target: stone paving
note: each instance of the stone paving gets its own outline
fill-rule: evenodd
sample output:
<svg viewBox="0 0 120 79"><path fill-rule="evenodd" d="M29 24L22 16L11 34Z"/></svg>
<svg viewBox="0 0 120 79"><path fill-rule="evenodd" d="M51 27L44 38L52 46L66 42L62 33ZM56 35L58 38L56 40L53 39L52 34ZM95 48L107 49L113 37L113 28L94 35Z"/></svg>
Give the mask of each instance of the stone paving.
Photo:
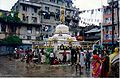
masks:
<svg viewBox="0 0 120 79"><path fill-rule="evenodd" d="M21 62L20 60L11 59L13 60L11 61L6 57L1 57L0 55L0 77L83 77L81 78L86 77L92 77L91 74L91 70L89 71L84 69L82 70L83 74L79 74L79 70L76 74L75 67L73 66L71 66L67 64L63 65L53 65L39 64L35 65L31 63L30 67L26 67L26 63L25 62Z"/></svg>

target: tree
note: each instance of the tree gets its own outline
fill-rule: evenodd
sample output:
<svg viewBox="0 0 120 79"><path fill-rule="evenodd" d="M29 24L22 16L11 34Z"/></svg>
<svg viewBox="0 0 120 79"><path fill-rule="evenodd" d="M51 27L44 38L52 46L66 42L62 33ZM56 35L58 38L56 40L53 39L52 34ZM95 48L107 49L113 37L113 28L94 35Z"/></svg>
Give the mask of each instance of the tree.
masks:
<svg viewBox="0 0 120 79"><path fill-rule="evenodd" d="M19 13L14 11L12 11L8 14L4 13L0 13L0 18L4 21L8 23L22 23L22 22L18 16Z"/></svg>
<svg viewBox="0 0 120 79"><path fill-rule="evenodd" d="M22 44L22 40L17 36L9 36L7 37L0 42L0 44L12 46L17 46Z"/></svg>

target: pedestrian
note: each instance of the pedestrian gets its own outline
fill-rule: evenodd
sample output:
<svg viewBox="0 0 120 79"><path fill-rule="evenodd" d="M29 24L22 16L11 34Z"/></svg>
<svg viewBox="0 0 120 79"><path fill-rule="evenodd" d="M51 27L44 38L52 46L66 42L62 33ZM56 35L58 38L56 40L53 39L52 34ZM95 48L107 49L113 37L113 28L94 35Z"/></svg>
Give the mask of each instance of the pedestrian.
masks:
<svg viewBox="0 0 120 79"><path fill-rule="evenodd" d="M45 59L46 59L44 54L40 53L41 55L41 62L42 64L45 63Z"/></svg>
<svg viewBox="0 0 120 79"><path fill-rule="evenodd" d="M34 55L36 59L36 62L41 63L41 54L39 49L38 46L36 46Z"/></svg>
<svg viewBox="0 0 120 79"><path fill-rule="evenodd" d="M63 62L65 65L67 58L67 54L66 50L64 50L63 55Z"/></svg>
<svg viewBox="0 0 120 79"><path fill-rule="evenodd" d="M71 48L71 65L74 65L75 61L75 57L74 59L76 51L75 50L72 46Z"/></svg>
<svg viewBox="0 0 120 79"><path fill-rule="evenodd" d="M102 66L101 61L97 53L97 50L94 50L93 53L91 64L92 68L92 76L96 78L100 77L101 74L101 70Z"/></svg>
<svg viewBox="0 0 120 79"><path fill-rule="evenodd" d="M54 57L54 55L53 50L50 54L50 64L53 65Z"/></svg>
<svg viewBox="0 0 120 79"><path fill-rule="evenodd" d="M41 52L43 56L45 52L43 47L40 52L40 54Z"/></svg>
<svg viewBox="0 0 120 79"><path fill-rule="evenodd" d="M29 67L30 63L30 59L29 48L26 50L26 62L27 66L25 67Z"/></svg>
<svg viewBox="0 0 120 79"><path fill-rule="evenodd" d="M81 49L80 54L80 63L82 70L84 68L85 64L85 58L84 54L83 49Z"/></svg>
<svg viewBox="0 0 120 79"><path fill-rule="evenodd" d="M23 49L24 48L20 48L20 54L21 62L23 62L24 61L25 53Z"/></svg>
<svg viewBox="0 0 120 79"><path fill-rule="evenodd" d="M16 51L17 55L17 59L21 58L20 57L20 50L18 48Z"/></svg>
<svg viewBox="0 0 120 79"><path fill-rule="evenodd" d="M14 53L14 59L18 58L17 57L17 48L15 48Z"/></svg>
<svg viewBox="0 0 120 79"><path fill-rule="evenodd" d="M87 50L86 55L85 66L86 64L86 70L89 69L90 69L90 64L91 52L90 54L89 50Z"/></svg>
<svg viewBox="0 0 120 79"><path fill-rule="evenodd" d="M76 73L77 73L78 68L80 72L81 75L81 70L80 59L80 55L79 48L76 48L75 61Z"/></svg>
<svg viewBox="0 0 120 79"><path fill-rule="evenodd" d="M55 65L59 64L58 58L56 56L55 59L53 63Z"/></svg>
<svg viewBox="0 0 120 79"><path fill-rule="evenodd" d="M40 56L41 60L40 58L42 64L43 63L45 62L45 52L43 47L40 52Z"/></svg>
<svg viewBox="0 0 120 79"><path fill-rule="evenodd" d="M33 51L32 53L32 49L29 50L30 58L31 63L34 56L33 52L34 53Z"/></svg>
<svg viewBox="0 0 120 79"><path fill-rule="evenodd" d="M109 60L110 60L108 55L105 49L103 52L103 54L104 54L101 59L102 59L102 64L101 77L108 77L109 67Z"/></svg>
<svg viewBox="0 0 120 79"><path fill-rule="evenodd" d="M115 48L113 53L109 55L110 59L110 63L109 67L110 65L109 70L109 76L113 78L114 77L115 78L119 78L120 74L119 76L119 62L120 58L119 60L120 55L119 51L120 53L120 51L118 47Z"/></svg>

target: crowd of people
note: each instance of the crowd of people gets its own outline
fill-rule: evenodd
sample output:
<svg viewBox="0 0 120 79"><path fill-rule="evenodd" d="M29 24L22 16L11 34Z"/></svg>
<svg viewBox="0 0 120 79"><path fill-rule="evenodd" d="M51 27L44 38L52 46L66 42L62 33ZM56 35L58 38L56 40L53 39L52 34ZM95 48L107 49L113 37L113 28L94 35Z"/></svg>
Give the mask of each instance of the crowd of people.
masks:
<svg viewBox="0 0 120 79"><path fill-rule="evenodd" d="M78 69L79 70L81 74L82 73L81 69L92 70L92 76L95 77L107 77L109 76L110 68L110 64L111 62L109 61L112 61L110 57L112 55L108 55L110 54L107 50L107 49L102 50L102 51L100 54L99 51L95 49L96 50L89 49L85 50L81 47L73 48L75 47L70 47L71 54L70 61L71 66L75 66L76 70L76 73ZM30 62L44 64L46 61L46 59L49 59L49 64L51 65L62 64L60 63L64 64L68 63L67 58L68 51L67 53L65 49L63 53L62 52L63 59L61 60L56 57L55 52L54 53L52 49L48 55L46 55L46 50L45 52L44 48L40 49L38 48L34 48L36 49L32 51L32 49L28 48L25 50L22 49L24 48L17 49L16 47L14 53L14 58L19 59L22 61L27 61L25 62L29 65ZM118 52L117 48L116 47L115 51Z"/></svg>

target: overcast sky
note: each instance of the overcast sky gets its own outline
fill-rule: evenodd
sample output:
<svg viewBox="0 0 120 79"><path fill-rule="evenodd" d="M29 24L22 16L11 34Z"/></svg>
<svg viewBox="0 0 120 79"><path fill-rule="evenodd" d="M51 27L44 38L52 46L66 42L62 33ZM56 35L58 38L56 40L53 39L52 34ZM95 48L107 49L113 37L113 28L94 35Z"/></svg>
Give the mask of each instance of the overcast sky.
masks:
<svg viewBox="0 0 120 79"><path fill-rule="evenodd" d="M89 10L94 9L101 8L103 4L104 5L107 5L107 0L73 0L74 4L74 7L75 5L78 9L79 7L79 10L88 10L91 9ZM17 1L18 0L0 0L0 9L7 10L9 10L9 12L12 7ZM84 14L82 15L85 19L86 17L91 18L88 16L85 15L89 15L84 13ZM98 18L101 18L100 14L98 13L97 12L95 16L97 17L98 14ZM97 24L99 24L98 22Z"/></svg>
<svg viewBox="0 0 120 79"><path fill-rule="evenodd" d="M75 6L80 8L80 10L87 9L96 8L101 7L102 4L106 5L107 4L107 0L73 0ZM0 9L6 10L10 10L16 1L17 3L17 0L0 0Z"/></svg>

